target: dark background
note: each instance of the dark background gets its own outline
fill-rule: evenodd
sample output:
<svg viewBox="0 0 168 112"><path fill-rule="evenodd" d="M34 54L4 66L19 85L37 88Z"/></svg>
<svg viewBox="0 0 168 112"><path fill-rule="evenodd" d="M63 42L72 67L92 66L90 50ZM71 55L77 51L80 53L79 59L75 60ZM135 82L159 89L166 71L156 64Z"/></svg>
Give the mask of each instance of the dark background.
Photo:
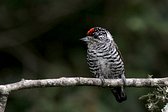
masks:
<svg viewBox="0 0 168 112"><path fill-rule="evenodd" d="M68 76L69 77L76 77L80 76L87 77L91 77L86 60L86 45L82 42L79 39L85 36L87 31L92 27L99 26L106 28L111 32L123 55L127 77L148 77L149 74L155 77L167 77L168 68L168 8L168 1L164 0L163 1L153 0L144 1L140 0L72 0L1 0L0 3L0 77L0 84L4 84L19 81L23 78L28 79L34 79L55 78ZM9 97L6 112L87 112L142 112L146 111L144 102L137 99L142 95L145 94L153 90L145 88L126 88L128 96L128 100L121 104L117 103L109 90L103 88L91 87L67 87L61 88L53 88L33 89L18 91L11 93Z"/></svg>

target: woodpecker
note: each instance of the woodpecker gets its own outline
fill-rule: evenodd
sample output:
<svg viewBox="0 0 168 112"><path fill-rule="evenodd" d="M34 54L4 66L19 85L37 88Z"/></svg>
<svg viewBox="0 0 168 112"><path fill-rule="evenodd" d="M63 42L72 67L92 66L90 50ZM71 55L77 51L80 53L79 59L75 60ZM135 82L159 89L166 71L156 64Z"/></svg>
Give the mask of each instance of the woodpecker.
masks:
<svg viewBox="0 0 168 112"><path fill-rule="evenodd" d="M122 80L125 85L125 72L123 60L120 52L115 42L114 41L112 36L109 31L103 28L99 27L93 27L87 32L87 36L81 39L83 41L87 43L87 60L91 73L92 71L93 77L94 77L102 79L122 79ZM124 91L124 87L122 86L120 87L115 87L111 88L111 90L116 100L120 103L126 100L127 98L127 97Z"/></svg>

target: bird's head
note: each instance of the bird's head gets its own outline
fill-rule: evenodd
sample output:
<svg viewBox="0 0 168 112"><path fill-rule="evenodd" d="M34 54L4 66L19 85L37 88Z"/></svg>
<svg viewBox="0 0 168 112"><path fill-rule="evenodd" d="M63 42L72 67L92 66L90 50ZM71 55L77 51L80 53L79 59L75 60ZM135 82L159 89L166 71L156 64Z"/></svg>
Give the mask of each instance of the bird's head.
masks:
<svg viewBox="0 0 168 112"><path fill-rule="evenodd" d="M87 36L81 39L81 40L86 42L88 44L94 44L107 43L112 41L113 40L112 36L109 32L109 31L103 28L99 27L95 27L91 28L87 33Z"/></svg>

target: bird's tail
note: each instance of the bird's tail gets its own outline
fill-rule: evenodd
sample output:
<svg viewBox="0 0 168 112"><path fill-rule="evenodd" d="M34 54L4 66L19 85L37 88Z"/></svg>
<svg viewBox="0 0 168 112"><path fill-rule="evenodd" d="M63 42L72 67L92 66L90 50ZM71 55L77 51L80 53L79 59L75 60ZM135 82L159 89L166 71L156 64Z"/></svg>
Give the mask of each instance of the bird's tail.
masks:
<svg viewBox="0 0 168 112"><path fill-rule="evenodd" d="M127 98L127 97L124 91L123 87L115 87L111 89L112 92L115 97L115 99L118 100L116 101L120 103L126 100Z"/></svg>

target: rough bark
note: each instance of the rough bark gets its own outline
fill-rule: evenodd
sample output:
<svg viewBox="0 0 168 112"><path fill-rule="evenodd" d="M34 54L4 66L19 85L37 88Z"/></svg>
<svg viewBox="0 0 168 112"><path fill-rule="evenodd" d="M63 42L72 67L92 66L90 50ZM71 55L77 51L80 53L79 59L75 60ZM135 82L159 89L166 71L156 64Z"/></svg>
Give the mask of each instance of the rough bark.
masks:
<svg viewBox="0 0 168 112"><path fill-rule="evenodd" d="M0 85L0 112L4 112L8 96L10 92L18 90L33 88L51 87L55 87L80 86L94 86L105 87L109 87L122 86L123 84L123 83L121 79L105 79L103 83L102 80L95 78L89 78L77 77L69 78L61 77L63 78L54 79L50 79L32 80L26 80L22 79L21 81L14 83L4 85ZM168 78L129 78L127 79L126 80L126 84L123 86L130 87L155 87L162 86L160 87L167 86L168 86Z"/></svg>

